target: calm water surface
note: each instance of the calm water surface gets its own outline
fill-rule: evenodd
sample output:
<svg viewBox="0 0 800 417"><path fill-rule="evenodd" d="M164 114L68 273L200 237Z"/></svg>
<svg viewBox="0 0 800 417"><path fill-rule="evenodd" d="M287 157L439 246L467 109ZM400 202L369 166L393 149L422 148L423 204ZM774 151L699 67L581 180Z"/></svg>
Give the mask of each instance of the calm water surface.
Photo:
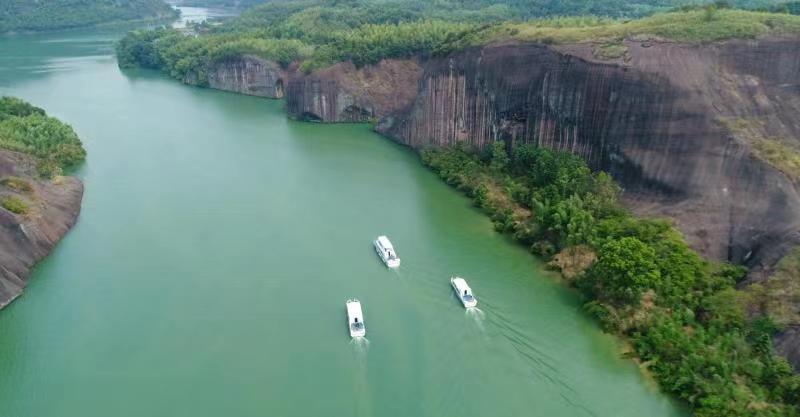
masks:
<svg viewBox="0 0 800 417"><path fill-rule="evenodd" d="M411 416L564 417L571 416L654 417L687 415L643 378L634 363L619 358L620 346L581 313L578 299L546 273L526 251L493 232L490 222L464 198L422 167L413 153L371 133L366 125L325 126L288 121L279 102L188 87L153 72L118 70L111 45L118 33L90 31L0 39L0 93L24 97L73 125L84 140L89 159L77 173L87 184L80 223L36 270L26 294L0 314L0 414L11 417L276 416ZM364 306L369 342L358 344L348 339L343 302L357 296ZM455 273L467 278L479 298L482 314L466 314L452 293L447 279ZM400 271L387 271L371 249L371 240L380 232L391 236L404 262Z"/></svg>

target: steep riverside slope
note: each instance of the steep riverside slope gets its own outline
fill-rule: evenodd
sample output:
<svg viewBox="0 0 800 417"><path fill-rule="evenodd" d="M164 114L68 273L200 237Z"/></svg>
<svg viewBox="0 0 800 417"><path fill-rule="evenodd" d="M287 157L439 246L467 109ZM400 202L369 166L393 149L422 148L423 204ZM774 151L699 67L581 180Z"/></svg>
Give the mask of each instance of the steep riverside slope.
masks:
<svg viewBox="0 0 800 417"><path fill-rule="evenodd" d="M217 63L207 69L207 81L210 88L250 95L271 98L284 98L284 81L287 77L287 73L278 64L253 56L245 56ZM191 73L182 80L189 85L198 85L198 78L196 74Z"/></svg>
<svg viewBox="0 0 800 417"><path fill-rule="evenodd" d="M287 106L291 116L328 122L379 120L376 130L410 147L449 146L464 142L481 147L494 140L530 142L583 155L592 167L609 171L625 186L627 202L639 213L672 217L694 246L706 256L748 265L758 279L800 239L800 197L793 180L751 153L751 139L788 138L800 146L800 126L792 118L800 108L800 41L785 38L756 41L734 41L703 45L628 42L629 62L602 62L595 60L591 45L573 45L556 48L535 44L502 44L478 48L416 65L414 61L386 61L375 67L349 71L344 64L307 76L294 76L288 85ZM376 84L402 84L395 72L380 72L380 67L398 67L404 62L412 72L401 76L408 80L419 79L413 99L409 100L407 92L361 94L359 80L369 74ZM756 118L761 121L744 132L733 127Z"/></svg>
<svg viewBox="0 0 800 417"><path fill-rule="evenodd" d="M14 152L0 150L0 179L15 177L22 179L30 186L32 190L20 190L12 186L0 184L0 197L17 196L30 204L30 211L24 215L15 214L0 207L0 308L4 307L20 295L27 284L28 277L33 266L47 255L76 222L79 213L83 190L83 185L78 179L71 177L57 177L52 180L36 179L36 163L32 157Z"/></svg>

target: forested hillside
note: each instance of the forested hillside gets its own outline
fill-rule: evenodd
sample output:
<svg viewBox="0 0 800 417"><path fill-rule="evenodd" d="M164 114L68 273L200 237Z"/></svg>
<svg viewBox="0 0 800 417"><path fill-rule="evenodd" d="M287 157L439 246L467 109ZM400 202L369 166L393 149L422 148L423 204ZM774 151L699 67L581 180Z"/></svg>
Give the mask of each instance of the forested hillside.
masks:
<svg viewBox="0 0 800 417"><path fill-rule="evenodd" d="M171 29L132 32L118 44L119 65L163 69L180 80L190 75L204 86L208 65L241 55L252 55L278 62L285 66L294 61L302 61L302 69L307 72L343 61L351 61L358 66L375 63L384 58L440 55L469 46L505 39L533 40L551 43L591 40L607 45L604 55L619 53L619 42L625 37L646 35L682 41L710 41L733 37L752 37L773 33L800 33L800 21L790 15L732 9L722 3L706 7L693 7L631 21L594 16L562 17L521 21L524 1L515 1L487 6L485 1L459 2L469 7L460 7L455 2L444 0L438 2L449 7L435 7L424 1L383 1L359 0L344 2L333 0L300 0L296 1L274 1L248 10L239 17L220 26L197 25L198 38ZM547 14L568 10L562 2L555 2L546 8ZM618 4L615 0L587 3L593 10ZM666 3L659 0L649 5Z"/></svg>
<svg viewBox="0 0 800 417"><path fill-rule="evenodd" d="M64 29L94 25L111 22L150 19L161 19L174 17L176 12L169 6L161 0L48 0L44 1L30 0L0 0L0 33L16 31L40 31Z"/></svg>

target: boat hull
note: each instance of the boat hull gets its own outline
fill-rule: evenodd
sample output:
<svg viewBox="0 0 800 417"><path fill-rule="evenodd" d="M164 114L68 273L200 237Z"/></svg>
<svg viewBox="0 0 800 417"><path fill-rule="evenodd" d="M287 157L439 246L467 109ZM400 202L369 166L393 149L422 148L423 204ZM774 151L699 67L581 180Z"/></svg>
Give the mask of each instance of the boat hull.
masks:
<svg viewBox="0 0 800 417"><path fill-rule="evenodd" d="M456 296L463 306L463 307L468 309L477 307L477 301L474 297L470 300L465 300L462 295L464 289L470 289L467 287L460 287L456 280L456 277L452 277L450 282ZM469 294L472 295L471 290L470 290Z"/></svg>
<svg viewBox="0 0 800 417"><path fill-rule="evenodd" d="M355 299L351 299L346 302L346 313L349 333L352 338L365 337L366 333L366 329L364 323L363 315L359 301ZM360 322L362 326L358 327L353 326L356 322Z"/></svg>
<svg viewBox="0 0 800 417"><path fill-rule="evenodd" d="M377 241L373 241L373 245L379 257L385 265L389 268L398 268L400 265L400 258L390 259L388 258L386 253L380 246Z"/></svg>

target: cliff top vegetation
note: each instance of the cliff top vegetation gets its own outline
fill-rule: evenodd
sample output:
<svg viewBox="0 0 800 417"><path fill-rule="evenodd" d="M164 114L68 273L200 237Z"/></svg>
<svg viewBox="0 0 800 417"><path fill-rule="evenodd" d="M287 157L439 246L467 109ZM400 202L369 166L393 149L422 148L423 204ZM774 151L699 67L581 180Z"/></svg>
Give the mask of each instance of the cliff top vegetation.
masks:
<svg viewBox="0 0 800 417"><path fill-rule="evenodd" d="M9 97L0 97L0 148L25 153L36 157L38 161L38 172L45 177L61 174L62 170L70 167L84 160L86 153L77 135L71 127L55 118L48 116L43 109L34 106L20 99Z"/></svg>
<svg viewBox="0 0 800 417"><path fill-rule="evenodd" d="M598 42L607 44L602 55L614 57L625 53L620 41L627 38L699 42L716 41L731 38L754 38L770 35L800 35L800 16L790 15L788 6L778 7L783 13L734 9L726 3L687 7L636 19L595 15L550 17L525 21L529 14L549 16L565 11L601 11L619 2L615 0L594 1L578 6L569 1L533 10L523 8L537 1L511 0L503 2L439 0L431 3L418 0L313 0L281 1L274 0L250 9L237 18L218 25L199 24L192 28L191 36L173 29L132 32L119 43L117 50L120 65L162 69L179 79L190 77L203 86L209 64L250 54L286 65L301 61L303 70L311 71L345 61L351 61L358 66L376 63L385 58L442 55L468 47L506 40L553 43ZM647 3L652 9L674 3L670 1L653 0Z"/></svg>

